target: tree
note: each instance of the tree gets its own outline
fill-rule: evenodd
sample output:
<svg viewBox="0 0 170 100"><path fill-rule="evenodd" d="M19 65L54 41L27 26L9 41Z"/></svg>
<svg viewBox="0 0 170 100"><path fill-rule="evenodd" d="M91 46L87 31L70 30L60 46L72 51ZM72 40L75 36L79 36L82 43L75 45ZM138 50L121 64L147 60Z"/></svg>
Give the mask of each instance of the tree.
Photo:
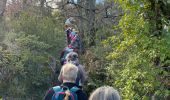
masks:
<svg viewBox="0 0 170 100"><path fill-rule="evenodd" d="M3 15L5 11L6 7L7 0L1 0L0 3L0 20L2 20Z"/></svg>
<svg viewBox="0 0 170 100"><path fill-rule="evenodd" d="M162 11L158 8L162 6L160 6L160 2L155 1L151 2L150 0L146 1L131 1L127 0L123 1L122 0L118 0L119 5L122 9L124 14L120 20L117 27L120 29L119 34L114 35L103 42L107 48L112 47L112 52L108 54L107 58L110 62L110 64L107 68L108 72L108 76L111 80L108 84L118 88L122 95L123 99L145 99L147 100L153 97L160 99L165 99L165 97L169 95L169 91L166 87L168 78L169 71L163 70L163 65L170 66L167 59L170 56L168 52L162 52L169 49L169 44L168 40L169 34L169 28L165 29L163 27L169 27L169 23L163 23L170 21L164 16L162 16ZM160 57L162 59L156 59Z"/></svg>
<svg viewBox="0 0 170 100"><path fill-rule="evenodd" d="M95 25L94 27L95 23L95 13L96 11L95 6L96 0L86 0L86 5L85 5L88 10L86 10L86 14L88 21L87 25L88 27L88 32L89 40L88 43L89 41L89 46L91 46L95 45Z"/></svg>
<svg viewBox="0 0 170 100"><path fill-rule="evenodd" d="M9 13L5 16L9 19L6 21L7 27L11 30L2 32L5 34L4 38L1 42L6 46L6 48L0 49L0 69L1 67L0 73L2 76L0 83L0 95L9 99L38 99L36 100L42 99L47 89L52 86L52 82L55 82L54 77L57 73L53 74L54 72L50 69L54 67L57 71L60 70L59 61L59 57L60 53L64 47L65 44L64 39L63 27L62 18L59 11L53 13L49 15L42 15L40 12L40 5L35 5L29 0L27 0L26 4L25 9L21 9L22 5L22 2L16 3L15 1L11 2L7 7L7 11L11 11L14 5L19 6L15 9L14 13ZM19 10L19 14L16 18L15 15ZM46 6L45 7L46 10Z"/></svg>

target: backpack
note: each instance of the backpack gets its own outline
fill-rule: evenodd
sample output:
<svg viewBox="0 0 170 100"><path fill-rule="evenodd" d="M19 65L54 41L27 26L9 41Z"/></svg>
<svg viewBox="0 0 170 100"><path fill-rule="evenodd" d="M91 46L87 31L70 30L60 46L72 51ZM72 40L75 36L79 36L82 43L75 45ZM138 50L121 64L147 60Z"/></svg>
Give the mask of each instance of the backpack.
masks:
<svg viewBox="0 0 170 100"><path fill-rule="evenodd" d="M75 36L73 37L71 42L69 46L71 48L75 49L79 49L80 53L81 52L83 48L83 44L78 34L75 34L77 35L73 35Z"/></svg>
<svg viewBox="0 0 170 100"><path fill-rule="evenodd" d="M69 36L71 40L72 41L73 41L75 36L76 36L77 32L72 31L69 35Z"/></svg>
<svg viewBox="0 0 170 100"><path fill-rule="evenodd" d="M62 86L57 86L53 87L54 92L55 92L52 97L52 100L64 100L65 96L66 96L66 92L69 92L70 94L69 99L67 100L78 100L78 98L76 92L81 89L79 89L79 88L75 86L70 89L68 87Z"/></svg>

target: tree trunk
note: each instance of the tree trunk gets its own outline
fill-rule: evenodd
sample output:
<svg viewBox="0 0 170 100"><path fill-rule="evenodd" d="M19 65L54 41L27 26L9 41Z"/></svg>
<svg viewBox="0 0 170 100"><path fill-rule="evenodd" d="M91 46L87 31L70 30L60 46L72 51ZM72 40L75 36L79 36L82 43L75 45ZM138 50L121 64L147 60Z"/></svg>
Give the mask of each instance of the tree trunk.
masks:
<svg viewBox="0 0 170 100"><path fill-rule="evenodd" d="M162 33L162 29L163 29L162 25L162 21L161 20L162 16L161 13L162 15L161 7L162 9L161 5L162 1L159 0L157 3L155 0L150 0L151 4L151 9L155 14L154 18L156 27L156 32L152 35L159 37Z"/></svg>
<svg viewBox="0 0 170 100"><path fill-rule="evenodd" d="M81 37L85 37L84 36L83 23L84 23L83 20L82 16L83 18L83 8L79 7L78 11L79 17L80 15L79 19L80 23L79 21L79 30ZM83 6L82 2L84 1L81 0L77 0L77 4L81 6Z"/></svg>
<svg viewBox="0 0 170 100"><path fill-rule="evenodd" d="M86 11L86 15L88 19L88 25L87 23L88 30L89 42L88 40L89 46L94 46L95 44L95 29L94 25L95 21L95 4L96 0L86 0L86 6L89 10Z"/></svg>
<svg viewBox="0 0 170 100"><path fill-rule="evenodd" d="M47 0L40 0L40 11L42 16L48 16L51 12L50 8L44 6L46 1Z"/></svg>
<svg viewBox="0 0 170 100"><path fill-rule="evenodd" d="M7 0L0 0L0 22L2 22L2 18L6 7L6 4Z"/></svg>
<svg viewBox="0 0 170 100"><path fill-rule="evenodd" d="M84 24L83 15L83 8L79 7L77 10L78 12L78 16L81 16L77 18L79 18L78 28L79 32L79 35L82 42L82 46L80 50L80 53L84 53L85 50L84 45L84 39L83 41L84 33L84 28L86 28L82 25L84 25L83 22ZM77 0L77 4L81 6L85 6L83 4L83 0Z"/></svg>
<svg viewBox="0 0 170 100"><path fill-rule="evenodd" d="M22 9L23 11L27 9L27 0L23 0L22 3Z"/></svg>

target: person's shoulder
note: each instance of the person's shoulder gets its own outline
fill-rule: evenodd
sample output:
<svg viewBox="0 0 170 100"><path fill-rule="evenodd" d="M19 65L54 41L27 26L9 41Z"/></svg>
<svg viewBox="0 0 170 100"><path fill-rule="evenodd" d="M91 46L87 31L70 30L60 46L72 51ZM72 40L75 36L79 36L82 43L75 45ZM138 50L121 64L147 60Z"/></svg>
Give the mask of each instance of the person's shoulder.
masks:
<svg viewBox="0 0 170 100"><path fill-rule="evenodd" d="M81 94L86 95L86 93L81 89L80 89L76 92L79 94Z"/></svg>
<svg viewBox="0 0 170 100"><path fill-rule="evenodd" d="M80 89L81 90L79 90L76 92L78 97L78 100L88 100L88 98L85 92Z"/></svg>
<svg viewBox="0 0 170 100"><path fill-rule="evenodd" d="M45 100L51 100L52 97L55 92L54 92L53 88L50 88L46 93L44 99Z"/></svg>
<svg viewBox="0 0 170 100"><path fill-rule="evenodd" d="M78 64L78 68L79 67L83 69L86 67L80 64Z"/></svg>
<svg viewBox="0 0 170 100"><path fill-rule="evenodd" d="M54 91L52 86L48 91L48 93L53 93Z"/></svg>

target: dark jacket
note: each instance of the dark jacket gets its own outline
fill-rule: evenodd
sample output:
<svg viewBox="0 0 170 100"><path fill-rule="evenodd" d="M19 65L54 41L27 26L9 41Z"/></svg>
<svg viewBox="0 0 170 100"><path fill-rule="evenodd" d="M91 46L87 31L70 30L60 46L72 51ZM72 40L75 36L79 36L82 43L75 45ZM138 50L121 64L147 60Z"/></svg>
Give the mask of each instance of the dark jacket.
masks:
<svg viewBox="0 0 170 100"><path fill-rule="evenodd" d="M79 90L76 92L78 99L79 100L88 100L88 98L86 94L81 90ZM45 96L44 100L51 100L54 93L55 93L53 89L51 87L47 92ZM77 85L73 83L70 83L66 82L68 83L63 83L62 86L65 86L69 88L70 89L75 86L79 87Z"/></svg>

